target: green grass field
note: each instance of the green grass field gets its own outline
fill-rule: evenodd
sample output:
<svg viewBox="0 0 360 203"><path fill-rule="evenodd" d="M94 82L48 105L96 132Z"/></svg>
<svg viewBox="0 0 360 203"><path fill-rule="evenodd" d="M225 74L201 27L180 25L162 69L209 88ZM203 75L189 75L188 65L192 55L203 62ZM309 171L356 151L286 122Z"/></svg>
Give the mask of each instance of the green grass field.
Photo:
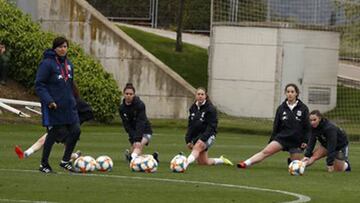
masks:
<svg viewBox="0 0 360 203"><path fill-rule="evenodd" d="M136 41L147 50L159 59L177 73L194 87L207 87L208 83L208 76L207 69L208 59L207 50L187 43L183 43L183 52L175 52L175 45L176 41L168 38L158 36L154 34L142 31L137 29L131 28L124 26L120 26L118 27Z"/></svg>
<svg viewBox="0 0 360 203"><path fill-rule="evenodd" d="M57 174L44 175L37 171L41 153L36 154L28 159L19 160L13 151L14 144L19 144L24 148L29 146L44 132L43 128L37 125L26 124L0 125L1 148L0 159L0 202L14 201L25 202L44 201L53 202L178 202L284 202L296 200L297 198L287 194L271 191L259 190L259 188L292 192L310 197L312 202L358 202L358 195L360 174L356 171L360 166L360 143L350 143L350 159L352 164L353 172L349 173L326 173L325 168L325 161L321 160L312 167L307 169L304 176L295 177L288 174L286 163L287 153L280 153L249 169L243 170L228 166L205 166L191 165L184 174L177 174L169 171L169 160L181 150L188 154L184 144L183 137L185 130L181 125L172 125L170 121L168 127L154 128L154 135L151 145L145 149L145 153L151 153L156 150L160 153L160 165L157 172L153 174L148 174L131 172L123 157L123 151L129 146L126 135L120 125L83 125L81 138L77 147L86 155L97 156L106 154L112 157L114 161L114 168L112 172L104 173L95 172L90 175L72 174L63 171L57 166L63 151L63 145L55 145L52 152L50 162ZM210 149L209 154L214 157L224 154L234 162L247 157L261 149L268 142L268 137L235 133L225 130L219 133L215 145ZM251 189L244 186L255 187Z"/></svg>

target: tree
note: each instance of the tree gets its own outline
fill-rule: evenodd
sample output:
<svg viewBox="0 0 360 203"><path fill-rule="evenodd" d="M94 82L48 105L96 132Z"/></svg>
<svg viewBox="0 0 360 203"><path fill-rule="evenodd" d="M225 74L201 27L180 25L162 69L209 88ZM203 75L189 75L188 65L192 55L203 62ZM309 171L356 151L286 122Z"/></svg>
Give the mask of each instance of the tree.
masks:
<svg viewBox="0 0 360 203"><path fill-rule="evenodd" d="M183 16L185 0L179 0L179 6L178 13L177 26L177 30L176 45L176 49L174 49L178 52L182 52L182 32Z"/></svg>

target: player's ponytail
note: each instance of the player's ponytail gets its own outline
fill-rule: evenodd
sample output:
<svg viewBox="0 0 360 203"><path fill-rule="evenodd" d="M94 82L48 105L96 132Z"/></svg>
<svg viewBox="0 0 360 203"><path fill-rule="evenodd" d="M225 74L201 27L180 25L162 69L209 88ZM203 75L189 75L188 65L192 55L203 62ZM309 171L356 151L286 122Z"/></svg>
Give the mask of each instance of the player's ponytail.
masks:
<svg viewBox="0 0 360 203"><path fill-rule="evenodd" d="M316 109L316 110L311 111L309 115L313 115L317 116L320 120L324 118L324 117L319 110Z"/></svg>
<svg viewBox="0 0 360 203"><path fill-rule="evenodd" d="M124 87L123 92L124 92L128 89L134 90L133 91L135 94L135 89L132 83L126 83L125 88Z"/></svg>

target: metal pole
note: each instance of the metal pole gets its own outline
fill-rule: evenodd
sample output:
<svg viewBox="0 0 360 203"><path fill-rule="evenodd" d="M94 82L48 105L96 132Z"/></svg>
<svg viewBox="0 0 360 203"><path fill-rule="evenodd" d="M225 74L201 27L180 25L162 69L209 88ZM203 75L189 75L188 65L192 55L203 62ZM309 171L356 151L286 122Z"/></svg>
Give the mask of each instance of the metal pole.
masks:
<svg viewBox="0 0 360 203"><path fill-rule="evenodd" d="M237 22L238 22L238 17L237 19L238 13L238 8L239 4L238 0L235 0L234 3L235 4L234 7L234 21Z"/></svg>
<svg viewBox="0 0 360 203"><path fill-rule="evenodd" d="M155 23L155 28L157 28L158 13L158 0L155 0L156 4L155 9L155 20L154 25Z"/></svg>
<svg viewBox="0 0 360 203"><path fill-rule="evenodd" d="M16 114L21 117L25 117L29 118L31 116L29 115L24 113L6 104L2 102L0 102L0 107L4 108L6 110Z"/></svg>
<svg viewBox="0 0 360 203"><path fill-rule="evenodd" d="M6 103L9 104L19 105L30 106L41 107L41 104L38 102L34 102L28 101L18 100L8 99L0 98L0 102Z"/></svg>
<svg viewBox="0 0 360 203"><path fill-rule="evenodd" d="M213 34L214 10L214 0L211 0L211 4L210 23L210 34L208 52L208 92L210 95L211 97L212 91L212 62L214 42L213 41Z"/></svg>
<svg viewBox="0 0 360 203"><path fill-rule="evenodd" d="M152 17L152 0L149 0L149 18L151 21Z"/></svg>
<svg viewBox="0 0 360 203"><path fill-rule="evenodd" d="M269 22L271 21L271 14L270 11L271 13L270 0L267 0L267 16L266 21Z"/></svg>
<svg viewBox="0 0 360 203"><path fill-rule="evenodd" d="M317 22L317 14L318 10L317 12L318 7L317 9L318 5L318 0L315 0L314 13L314 24L318 23Z"/></svg>

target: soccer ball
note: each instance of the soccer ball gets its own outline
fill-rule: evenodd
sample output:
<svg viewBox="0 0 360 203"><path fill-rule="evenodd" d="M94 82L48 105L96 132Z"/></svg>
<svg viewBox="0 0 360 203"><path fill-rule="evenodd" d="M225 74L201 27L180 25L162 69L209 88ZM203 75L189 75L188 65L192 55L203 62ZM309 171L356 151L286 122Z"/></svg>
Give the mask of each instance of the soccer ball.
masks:
<svg viewBox="0 0 360 203"><path fill-rule="evenodd" d="M80 156L79 158L75 160L74 165L75 171L84 173L87 172L91 172L95 170L96 166L96 162L94 158L90 156Z"/></svg>
<svg viewBox="0 0 360 203"><path fill-rule="evenodd" d="M141 172L152 173L157 171L158 164L157 162L152 155L141 155L131 160L130 165L131 170L135 172Z"/></svg>
<svg viewBox="0 0 360 203"><path fill-rule="evenodd" d="M305 163L299 160L295 160L291 162L289 166L288 170L290 174L296 176L303 175L305 171Z"/></svg>
<svg viewBox="0 0 360 203"><path fill-rule="evenodd" d="M177 155L171 160L170 165L170 169L174 172L181 173L185 172L186 169L187 159L184 155L179 154Z"/></svg>
<svg viewBox="0 0 360 203"><path fill-rule="evenodd" d="M138 156L138 157L132 159L129 166L132 171L136 172L140 172L141 170L141 166L140 166L142 162L142 156Z"/></svg>
<svg viewBox="0 0 360 203"><path fill-rule="evenodd" d="M113 162L111 158L109 156L103 155L104 156L99 156L96 160L96 168L97 170L102 172L111 171L113 167Z"/></svg>
<svg viewBox="0 0 360 203"><path fill-rule="evenodd" d="M143 155L142 163L140 165L141 171L148 173L152 173L157 171L158 163L154 158L152 155Z"/></svg>

